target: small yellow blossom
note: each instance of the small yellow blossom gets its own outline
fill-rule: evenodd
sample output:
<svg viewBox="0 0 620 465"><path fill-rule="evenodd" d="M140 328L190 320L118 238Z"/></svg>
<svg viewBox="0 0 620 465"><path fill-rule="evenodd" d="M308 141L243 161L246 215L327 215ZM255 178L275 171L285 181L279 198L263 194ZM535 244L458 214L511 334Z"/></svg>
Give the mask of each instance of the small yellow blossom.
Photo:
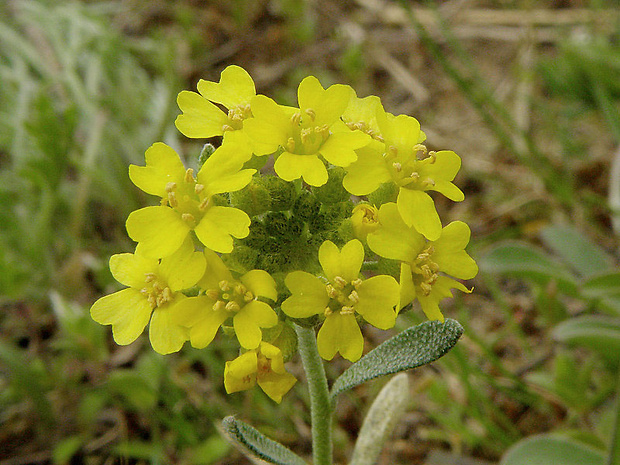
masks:
<svg viewBox="0 0 620 465"><path fill-rule="evenodd" d="M214 205L212 199L215 194L238 191L246 186L255 172L255 169L241 169L244 164L252 155L245 147L234 144L225 144L218 148L205 162L195 178L192 169L186 170L176 152L164 143L155 143L146 152L146 167L131 165L128 173L135 185L148 193L162 197L161 205L142 208L131 213L127 220L126 225L129 236L138 243L138 250L147 257L156 258L164 257L174 253L193 229L200 241L209 249L223 253L231 253L233 246L232 236L242 238L249 234L250 219L246 213L236 208Z"/></svg>
<svg viewBox="0 0 620 465"><path fill-rule="evenodd" d="M327 182L328 176L324 160L336 166L346 167L357 159L355 150L367 144L370 136L359 131L352 131L339 119L349 102L351 88L343 85L333 85L325 90L314 76L309 76L300 83L298 90L299 110L293 110L281 106L267 97L259 95L252 99L251 106L254 118L245 122L244 131L253 143L255 154L262 155L274 153L281 148L282 152L276 158L274 169L277 175L287 181L303 178L305 182L313 186L321 186Z"/></svg>
<svg viewBox="0 0 620 465"><path fill-rule="evenodd" d="M250 389L257 383L266 394L275 402L280 403L283 397L293 386L297 382L296 378L285 370L282 355L280 349L266 342L261 342L258 348L245 352L234 360L226 362L224 377L225 388L228 394Z"/></svg>
<svg viewBox="0 0 620 465"><path fill-rule="evenodd" d="M231 65L222 71L219 83L207 81L201 79L197 86L199 93L188 91L183 91L178 95L177 102L183 114L178 116L175 123L180 132L189 138L207 138L222 135L226 132L241 129L244 121L251 116L250 101L256 94L254 82L248 73L239 66ZM226 113L215 104L221 105L227 109Z"/></svg>
<svg viewBox="0 0 620 465"><path fill-rule="evenodd" d="M388 329L394 326L396 317L394 307L398 301L398 284L393 277L385 275L374 276L366 280L359 279L359 275L364 256L364 250L360 241L355 239L346 243L340 251L333 242L325 241L319 249L319 260L327 280L327 284L317 277L304 271L295 271L287 275L285 282L292 295L282 303L281 309L289 316L295 318L307 318L317 314L326 316L317 337L318 350L321 357L329 361L339 352L345 358L351 361L356 361L361 357L363 350L363 337L356 319L356 313L367 322L380 329Z"/></svg>
<svg viewBox="0 0 620 465"><path fill-rule="evenodd" d="M262 297L275 301L277 297L276 285L272 277L265 270L252 270L235 280L226 266L214 252L206 249L204 253L208 264L207 271L198 284L205 292L198 296L189 298L180 304L177 311L177 319L190 328L190 340L193 347L202 349L211 343L221 325L231 317L234 330L241 346L246 349L257 349L263 336L261 329L275 326L278 322L277 315L270 305L257 298Z"/></svg>
<svg viewBox="0 0 620 465"><path fill-rule="evenodd" d="M354 233L357 238L363 241L365 241L368 234L376 230L379 226L378 209L374 206L369 204L361 203L353 207L351 221Z"/></svg>
<svg viewBox="0 0 620 465"><path fill-rule="evenodd" d="M430 240L436 240L441 232L441 222L432 199L426 191L437 191L454 201L461 201L465 198L462 192L452 181L460 169L461 160L453 151L428 152L425 146L420 143L426 138L415 118L405 115L393 116L378 106L377 117L377 124L380 129L382 141L375 141L357 152L358 160L347 168L347 173L343 182L344 187L353 195L366 195L376 190L382 183L393 182L399 188L397 202L398 209L406 224L413 227Z"/></svg>
<svg viewBox="0 0 620 465"><path fill-rule="evenodd" d="M451 288L466 292L470 292L463 284L447 276L449 275L459 279L471 279L477 274L478 268L475 262L464 250L469 241L470 235L469 227L465 223L458 221L453 222L444 227L437 241L428 241L412 227L406 225L400 215L397 205L393 203L388 203L381 206L379 213L380 228L368 235L367 240L369 247L380 256L401 261L400 284L400 296L399 309L411 302L416 298L429 319L445 321L438 304L443 298L452 296Z"/></svg>
<svg viewBox="0 0 620 465"><path fill-rule="evenodd" d="M175 318L176 306L187 299L180 291L194 286L204 273L206 262L203 254L194 251L192 242L188 238L174 254L160 260L147 258L137 254L126 253L113 255L110 259L110 269L115 279L129 288L103 297L96 301L91 308L91 316L97 322L104 325L112 325L113 335L116 342L121 345L129 344L135 341L150 321L149 336L154 350L162 354L166 354L178 351L189 337L189 332L185 326L178 323Z"/></svg>

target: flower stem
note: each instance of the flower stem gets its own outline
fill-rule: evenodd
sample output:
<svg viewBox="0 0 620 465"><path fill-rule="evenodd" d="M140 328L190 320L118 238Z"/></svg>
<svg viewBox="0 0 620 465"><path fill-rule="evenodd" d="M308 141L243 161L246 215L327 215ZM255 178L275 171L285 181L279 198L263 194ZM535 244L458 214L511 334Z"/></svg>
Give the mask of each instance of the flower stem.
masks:
<svg viewBox="0 0 620 465"><path fill-rule="evenodd" d="M333 456L332 445L332 411L326 377L322 361L318 353L316 338L314 329L294 325L298 338L298 345L308 384L311 406L311 422L313 446L313 465L332 465Z"/></svg>

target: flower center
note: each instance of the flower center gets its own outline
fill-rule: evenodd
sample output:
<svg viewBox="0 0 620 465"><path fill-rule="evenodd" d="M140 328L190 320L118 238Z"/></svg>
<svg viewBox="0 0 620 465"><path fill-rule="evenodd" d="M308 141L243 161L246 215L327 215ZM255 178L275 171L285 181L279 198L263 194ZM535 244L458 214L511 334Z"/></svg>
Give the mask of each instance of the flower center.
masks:
<svg viewBox="0 0 620 465"><path fill-rule="evenodd" d="M300 155L309 155L316 154L320 148L330 135L329 127L327 124L319 125L314 125L314 121L316 117L315 111L309 108L305 110L305 116L300 111L291 116L292 132L284 147L287 152Z"/></svg>
<svg viewBox="0 0 620 465"><path fill-rule="evenodd" d="M360 279L356 279L349 283L343 278L337 275L334 279L334 284L330 283L326 285L326 290L330 299L327 306L323 312L326 317L335 312L339 312L342 314L355 314L354 307L360 299L356 289L361 284L362 280Z"/></svg>
<svg viewBox="0 0 620 465"><path fill-rule="evenodd" d="M427 190L432 188L435 184L435 180L426 173L426 166L435 162L436 158L436 152L427 150L426 146L422 144L416 144L412 149L411 154L403 154L394 146L390 146L384 154L384 158L390 174L394 182L399 186L417 190ZM418 158L418 154L425 158Z"/></svg>
<svg viewBox="0 0 620 465"><path fill-rule="evenodd" d="M203 216L210 206L210 196L206 196L204 184L197 183L193 175L193 169L189 168L186 172L182 183L171 182L167 183L166 187L167 197L162 198L161 204L169 206L179 213L181 217L188 225L192 229L199 223Z"/></svg>
<svg viewBox="0 0 620 465"><path fill-rule="evenodd" d="M212 308L216 311L224 309L231 313L235 313L239 311L249 302L255 299L255 295L242 284L237 282L229 283L226 279L219 282L217 289L210 289L206 291L206 295L210 298L215 301Z"/></svg>
<svg viewBox="0 0 620 465"><path fill-rule="evenodd" d="M434 247L431 245L427 245L418 255L412 265L412 270L417 276L416 281L422 291L423 295L428 296L432 289L433 284L435 283L438 277L439 266L431 259L434 252Z"/></svg>
<svg viewBox="0 0 620 465"><path fill-rule="evenodd" d="M233 130L237 130L242 129L243 125L243 120L250 118L252 115L251 108L249 104L230 108L228 111L228 123L224 125L222 129L224 132Z"/></svg>
<svg viewBox="0 0 620 465"><path fill-rule="evenodd" d="M165 283L158 279L156 275L152 273L147 273L145 276L145 287L139 291L147 298L152 310L153 309L160 307L173 299L173 293L169 287Z"/></svg>

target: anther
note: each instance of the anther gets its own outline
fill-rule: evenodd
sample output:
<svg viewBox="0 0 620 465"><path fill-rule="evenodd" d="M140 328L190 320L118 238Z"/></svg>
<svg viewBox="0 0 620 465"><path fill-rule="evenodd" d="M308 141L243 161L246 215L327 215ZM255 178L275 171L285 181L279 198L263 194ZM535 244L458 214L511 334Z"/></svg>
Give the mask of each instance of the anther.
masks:
<svg viewBox="0 0 620 465"><path fill-rule="evenodd" d="M198 206L198 209L201 211L205 211L209 206L210 202L210 198L208 197L204 199L203 199Z"/></svg>
<svg viewBox="0 0 620 465"><path fill-rule="evenodd" d="M316 113L313 109L309 108L308 107L305 111L306 114L310 117L312 121L314 121L316 117Z"/></svg>
<svg viewBox="0 0 620 465"><path fill-rule="evenodd" d="M200 194L205 188L206 187L202 184L197 183L194 189L196 194Z"/></svg>
<svg viewBox="0 0 620 465"><path fill-rule="evenodd" d="M348 299L355 303L358 303L360 300L358 293L354 290L349 294Z"/></svg>
<svg viewBox="0 0 620 465"><path fill-rule="evenodd" d="M398 155L398 150L396 146L392 145L391 144L388 148L388 155L393 157Z"/></svg>
<svg viewBox="0 0 620 465"><path fill-rule="evenodd" d="M358 278L354 280L351 283L355 289L356 288L362 283L362 280Z"/></svg>
<svg viewBox="0 0 620 465"><path fill-rule="evenodd" d="M420 177L419 173L418 173L414 171L410 174L410 178L411 178L415 181L417 181Z"/></svg>
<svg viewBox="0 0 620 465"><path fill-rule="evenodd" d="M214 289L209 289L204 293L211 299L217 301L220 295L220 293L218 290Z"/></svg>
<svg viewBox="0 0 620 465"><path fill-rule="evenodd" d="M334 283L335 283L337 287L341 288L341 289L345 287L347 283L347 281L343 278L339 276L336 276L334 279Z"/></svg>
<svg viewBox="0 0 620 465"><path fill-rule="evenodd" d="M169 206L173 208L174 208L178 206L178 201L177 201L175 192L168 192L167 198Z"/></svg>
<svg viewBox="0 0 620 465"><path fill-rule="evenodd" d="M170 193L170 192L174 191L177 187L177 184L174 182L168 182L167 184L166 182L165 190Z"/></svg>
<svg viewBox="0 0 620 465"><path fill-rule="evenodd" d="M326 290L329 297L332 298L336 298L338 295L339 294L337 290L335 289L333 285L329 284L326 285Z"/></svg>
<svg viewBox="0 0 620 465"><path fill-rule="evenodd" d="M350 306L343 306L341 309L340 313L344 315L347 315L354 314L354 308Z"/></svg>
<svg viewBox="0 0 620 465"><path fill-rule="evenodd" d="M427 151L427 147L425 145L421 144L417 144L413 146L413 153L422 152L423 155L426 155Z"/></svg>
<svg viewBox="0 0 620 465"><path fill-rule="evenodd" d="M223 280L218 283L218 287L223 291L228 291L231 289L230 286L229 282L227 280Z"/></svg>
<svg viewBox="0 0 620 465"><path fill-rule="evenodd" d="M233 127L227 124L224 124L222 127L222 132L233 131L234 129Z"/></svg>
<svg viewBox="0 0 620 465"><path fill-rule="evenodd" d="M254 296L252 292L251 291L247 291L244 295L243 298L245 302L249 302L253 300L254 300Z"/></svg>
<svg viewBox="0 0 620 465"><path fill-rule="evenodd" d="M398 162L394 162L392 165L398 173L399 172L402 170L402 165Z"/></svg>
<svg viewBox="0 0 620 465"><path fill-rule="evenodd" d="M212 309L215 311L220 311L224 309L226 305L222 300L218 300L213 304Z"/></svg>
<svg viewBox="0 0 620 465"><path fill-rule="evenodd" d="M295 140L291 137L289 137L286 143L285 147L288 152L293 153L294 153L296 147Z"/></svg>
<svg viewBox="0 0 620 465"><path fill-rule="evenodd" d="M181 216L182 220L186 222L187 223L193 223L195 222L195 218L192 214L188 213L183 213Z"/></svg>
<svg viewBox="0 0 620 465"><path fill-rule="evenodd" d="M145 273L145 282L148 283L152 282L156 280L156 275L153 273Z"/></svg>
<svg viewBox="0 0 620 465"><path fill-rule="evenodd" d="M235 301L230 301L226 304L225 308L227 311L232 312L238 312L241 308L239 304Z"/></svg>
<svg viewBox="0 0 620 465"><path fill-rule="evenodd" d="M422 183L424 187L430 187L435 186L435 182L434 180L430 178L426 178Z"/></svg>
<svg viewBox="0 0 620 465"><path fill-rule="evenodd" d="M299 125L301 122L301 113L297 112L291 116L291 123L295 126Z"/></svg>
<svg viewBox="0 0 620 465"><path fill-rule="evenodd" d="M422 282L421 284L420 282L420 287L424 295L427 296L431 293L432 289L432 284L430 284L426 282Z"/></svg>
<svg viewBox="0 0 620 465"><path fill-rule="evenodd" d="M244 295L247 291L247 289L243 284L239 283L235 286L234 291L239 295Z"/></svg>
<svg viewBox="0 0 620 465"><path fill-rule="evenodd" d="M434 151L430 151L428 152L428 156L431 160L430 163L434 163L435 162L437 157L437 153Z"/></svg>
<svg viewBox="0 0 620 465"><path fill-rule="evenodd" d="M324 316L327 317L333 313L333 311L328 307L326 307L324 311Z"/></svg>

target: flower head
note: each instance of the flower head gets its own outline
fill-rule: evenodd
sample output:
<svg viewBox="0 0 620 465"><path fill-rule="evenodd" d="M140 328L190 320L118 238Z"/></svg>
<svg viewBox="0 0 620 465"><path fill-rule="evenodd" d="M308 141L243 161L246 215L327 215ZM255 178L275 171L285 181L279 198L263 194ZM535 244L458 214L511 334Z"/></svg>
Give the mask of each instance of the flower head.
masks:
<svg viewBox="0 0 620 465"><path fill-rule="evenodd" d="M183 91L178 95L177 102L183 113L177 117L175 124L181 133L190 138L207 138L223 134L228 131L241 129L244 121L251 116L250 101L256 94L254 82L248 73L239 66L231 65L222 71L219 83L204 80L200 80L197 86L199 93L188 91ZM226 113L215 104L219 104L227 109Z"/></svg>
<svg viewBox="0 0 620 465"><path fill-rule="evenodd" d="M208 264L207 271L199 283L200 287L205 290L204 294L188 298L180 304L177 313L177 318L190 329L189 337L193 347L203 348L211 343L221 325L232 317L233 328L240 344L244 349L257 349L263 336L261 329L275 326L278 322L277 315L270 305L258 299L260 297L275 301L277 297L275 282L265 270L252 270L235 280L226 266L214 252L205 249L204 253Z"/></svg>
<svg viewBox="0 0 620 465"><path fill-rule="evenodd" d="M374 231L379 227L378 210L375 206L363 203L358 203L353 209L351 219L352 226L356 237L361 240L365 241L368 234Z"/></svg>
<svg viewBox="0 0 620 465"><path fill-rule="evenodd" d="M340 251L334 243L326 240L319 249L319 259L328 283L307 272L295 271L287 275L285 282L292 295L282 303L282 310L289 316L296 318L306 318L317 314L325 317L317 338L319 354L325 359L330 360L339 352L351 362L360 359L363 349L363 337L356 319L356 314L377 328L388 329L394 326L396 315L394 308L398 301L398 284L393 277L385 275L375 276L365 280L360 279L359 275L364 256L363 246L359 240L351 240Z"/></svg>
<svg viewBox="0 0 620 465"><path fill-rule="evenodd" d="M408 226L400 216L397 204L388 203L381 206L379 213L380 228L367 236L368 246L380 256L401 261L400 282L400 296L399 309L411 302L415 297L419 301L423 310L429 319L443 321L444 318L439 308L439 303L443 298L452 296L451 288L466 292L470 292L463 284L447 276L449 275L459 279L471 279L477 274L478 268L475 262L464 250L469 241L470 235L469 227L465 223L458 221L453 222L444 227L437 241L428 241L412 227Z"/></svg>
<svg viewBox="0 0 620 465"><path fill-rule="evenodd" d="M209 249L224 253L232 252L233 242L232 237L243 238L249 234L250 219L246 213L236 208L214 205L212 198L216 194L240 190L250 182L255 169L241 169L243 165L251 156L248 150L235 144L225 144L218 148L205 162L195 178L192 169L185 169L176 152L164 143L155 143L146 152L146 167L131 165L129 171L130 178L136 186L148 193L162 197L161 205L142 208L131 213L128 218L126 225L129 236L139 243L138 248L143 255L153 258L165 257L173 253L183 242L192 229L199 240Z"/></svg>
<svg viewBox="0 0 620 465"><path fill-rule="evenodd" d="M266 342L261 342L259 347L244 353L232 361L226 362L224 377L225 388L228 394L250 389L257 383L266 394L275 402L280 403L283 397L293 386L297 382L296 378L285 370L282 355L280 349Z"/></svg>
<svg viewBox="0 0 620 465"><path fill-rule="evenodd" d="M204 273L206 262L202 254L195 251L189 238L174 254L160 260L148 258L137 254L126 253L113 255L110 259L110 269L116 280L129 287L125 289L103 297L96 301L91 308L91 316L98 323L112 326L114 339L118 344L125 345L135 341L150 321L149 335L152 346L157 353L165 354L178 351L189 337L189 331L175 319L176 306L187 298L179 291L194 286Z"/></svg>
<svg viewBox="0 0 620 465"><path fill-rule="evenodd" d="M404 221L430 240L438 239L442 226L432 198L428 195L427 191L437 191L454 201L462 201L464 197L463 192L452 182L460 168L461 160L453 151L428 152L425 146L420 143L426 138L415 118L405 115L394 116L377 107L377 124L381 131L382 143L375 142L358 151L358 160L347 168L348 172L343 182L345 188L354 195L366 195L376 190L382 183L393 182L398 188L397 207Z"/></svg>
<svg viewBox="0 0 620 465"><path fill-rule="evenodd" d="M369 141L369 136L359 131L352 131L339 119L348 104L351 88L343 85L333 85L325 90L314 76L309 76L300 83L298 90L299 109L284 108L265 96L257 96L252 99L251 105L254 118L247 121L244 129L248 137L253 141L255 153L259 155L274 153L281 147L282 151L277 157L274 168L279 177L287 181L303 178L311 186L321 186L327 182L328 176L323 159L336 166L345 167L357 159L355 150L365 145Z"/></svg>

